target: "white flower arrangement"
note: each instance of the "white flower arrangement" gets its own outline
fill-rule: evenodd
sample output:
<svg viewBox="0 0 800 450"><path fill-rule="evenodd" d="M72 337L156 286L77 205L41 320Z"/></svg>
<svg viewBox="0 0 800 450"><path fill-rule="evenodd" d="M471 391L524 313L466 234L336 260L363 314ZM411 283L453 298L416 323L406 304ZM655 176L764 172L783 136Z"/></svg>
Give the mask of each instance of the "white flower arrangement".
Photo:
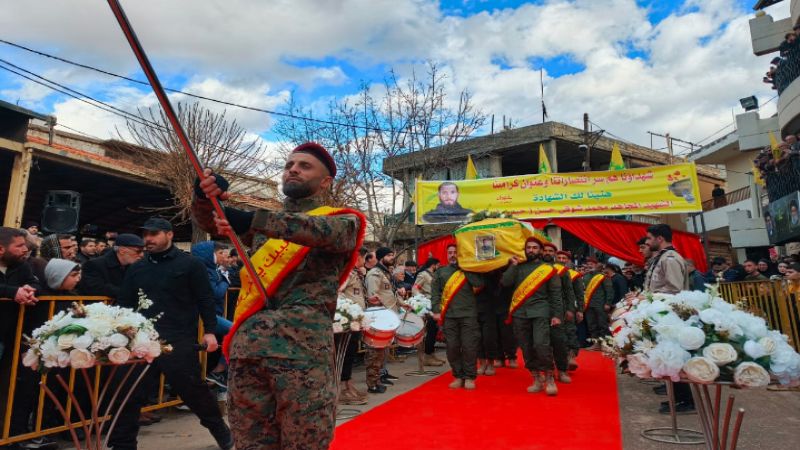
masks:
<svg viewBox="0 0 800 450"><path fill-rule="evenodd" d="M155 319L147 319L139 312L150 307L152 302L140 289L139 294L139 308L135 311L131 309L107 305L99 302L86 305L74 303L69 310L59 312L51 319L35 330L27 340L29 347L23 358L23 365L35 370L45 371L51 368L60 368L71 367L77 369L89 368L99 363L123 364L134 359L142 359L150 363L161 354L171 351L171 347L163 343L154 327Z"/></svg>
<svg viewBox="0 0 800 450"><path fill-rule="evenodd" d="M628 372L640 378L669 378L674 381L687 380L698 383L730 382L743 387L761 387L775 381L785 384L800 383L800 355L791 347L786 336L777 331L768 329L766 321L723 300L712 288L706 292L681 292L675 295L649 294L634 304L619 304L612 336L604 340L604 350L618 358Z"/></svg>
<svg viewBox="0 0 800 450"><path fill-rule="evenodd" d="M361 306L346 297L340 295L337 299L337 305L333 320L333 333L340 333L346 331L358 331L362 328L364 319L364 311Z"/></svg>
<svg viewBox="0 0 800 450"><path fill-rule="evenodd" d="M428 315L431 311L431 299L428 297L421 294L417 294L407 299L406 303L411 310L411 311L420 316Z"/></svg>

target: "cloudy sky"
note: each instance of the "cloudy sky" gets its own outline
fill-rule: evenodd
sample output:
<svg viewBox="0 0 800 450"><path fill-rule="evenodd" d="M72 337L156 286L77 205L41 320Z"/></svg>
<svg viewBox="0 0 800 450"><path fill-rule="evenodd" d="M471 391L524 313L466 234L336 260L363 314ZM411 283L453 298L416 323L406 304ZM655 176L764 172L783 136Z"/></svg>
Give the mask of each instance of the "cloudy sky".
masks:
<svg viewBox="0 0 800 450"><path fill-rule="evenodd" d="M437 61L447 72L450 92L470 89L483 112L512 117L518 126L540 122L539 70L544 69L545 101L551 119L581 127L583 111L589 113L592 121L615 135L643 145L651 143L646 131L666 132L685 140L708 142L716 131L732 124L732 114L741 112L737 99L755 94L763 105L775 95L761 80L772 56L757 57L752 54L748 24L755 0L440 0L203 0L122 0L125 9L165 86L245 105L278 110L292 90L305 106L323 105L330 97L351 95L362 82L380 82L390 67L404 75L427 60ZM0 0L0 39L133 78L144 79L106 3L98 0L44 1ZM128 111L156 104L149 88L55 61L0 42L0 68L7 62ZM0 69L0 99L58 117L59 123L94 136L111 137L121 118ZM274 117L261 113L229 109L249 131L271 141ZM776 20L788 17L788 0L767 10ZM766 114L774 113L774 100L761 110Z"/></svg>

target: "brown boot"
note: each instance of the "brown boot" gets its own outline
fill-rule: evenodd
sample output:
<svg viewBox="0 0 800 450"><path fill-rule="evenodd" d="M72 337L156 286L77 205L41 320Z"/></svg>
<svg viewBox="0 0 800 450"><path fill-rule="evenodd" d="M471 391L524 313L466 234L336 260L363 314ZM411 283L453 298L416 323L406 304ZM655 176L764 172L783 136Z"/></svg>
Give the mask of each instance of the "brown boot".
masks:
<svg viewBox="0 0 800 450"><path fill-rule="evenodd" d="M543 387L543 375L537 372L533 372L534 383L526 389L528 393L536 393L541 391Z"/></svg>
<svg viewBox="0 0 800 450"><path fill-rule="evenodd" d="M557 395L558 391L557 387L555 383L554 376L552 371L548 371L545 376L545 388L547 396L553 396Z"/></svg>
<svg viewBox="0 0 800 450"><path fill-rule="evenodd" d="M464 380L456 378L453 382L450 383L448 387L452 389L456 389L460 388L464 386Z"/></svg>
<svg viewBox="0 0 800 450"><path fill-rule="evenodd" d="M518 368L518 364L516 359L512 359L508 360L508 365L509 367L514 369Z"/></svg>
<svg viewBox="0 0 800 450"><path fill-rule="evenodd" d="M503 368L504 366L504 361L502 360L494 360L493 365L494 368Z"/></svg>
<svg viewBox="0 0 800 450"><path fill-rule="evenodd" d="M567 384L571 383L571 378L566 371L559 371L558 376L558 382L565 384Z"/></svg>
<svg viewBox="0 0 800 450"><path fill-rule="evenodd" d="M575 351L570 351L569 355L568 368L569 371L574 371L578 368L578 364L577 364Z"/></svg>
<svg viewBox="0 0 800 450"><path fill-rule="evenodd" d="M340 394L339 399L339 404L344 405L363 405L367 404L367 400L357 396L349 391L345 390Z"/></svg>
<svg viewBox="0 0 800 450"><path fill-rule="evenodd" d="M423 364L426 366L434 366L436 367L441 366L445 363L444 362L438 359L433 355L428 355L426 354L423 359Z"/></svg>
<svg viewBox="0 0 800 450"><path fill-rule="evenodd" d="M492 376L496 374L496 372L493 364L491 360L487 360L486 364L484 368L484 375L488 376Z"/></svg>
<svg viewBox="0 0 800 450"><path fill-rule="evenodd" d="M464 388L468 390L473 390L477 387L476 386L475 380L471 379L467 379L465 380L464 381Z"/></svg>
<svg viewBox="0 0 800 450"><path fill-rule="evenodd" d="M360 398L362 398L366 399L368 397L367 393L359 390L354 386L348 386L347 391Z"/></svg>
<svg viewBox="0 0 800 450"><path fill-rule="evenodd" d="M477 361L477 374L480 375L484 375L486 368L485 360L479 359Z"/></svg>

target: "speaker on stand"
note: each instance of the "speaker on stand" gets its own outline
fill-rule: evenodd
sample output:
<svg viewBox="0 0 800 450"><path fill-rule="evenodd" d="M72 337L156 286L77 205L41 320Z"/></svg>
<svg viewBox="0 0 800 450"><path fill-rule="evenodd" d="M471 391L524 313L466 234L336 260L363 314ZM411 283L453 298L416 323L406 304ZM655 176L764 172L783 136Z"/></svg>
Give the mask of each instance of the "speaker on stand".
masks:
<svg viewBox="0 0 800 450"><path fill-rule="evenodd" d="M73 234L78 231L79 217L81 198L79 192L64 190L55 190L53 191L48 191L46 195L41 220L41 225L42 231L46 233Z"/></svg>

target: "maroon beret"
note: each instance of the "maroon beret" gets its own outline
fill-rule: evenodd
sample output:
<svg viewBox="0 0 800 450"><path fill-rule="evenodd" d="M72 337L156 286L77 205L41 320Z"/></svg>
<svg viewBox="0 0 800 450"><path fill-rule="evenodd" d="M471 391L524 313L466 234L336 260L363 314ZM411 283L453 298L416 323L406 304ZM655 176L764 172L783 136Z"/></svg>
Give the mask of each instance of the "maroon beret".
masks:
<svg viewBox="0 0 800 450"><path fill-rule="evenodd" d="M336 165L330 153L320 144L313 142L306 142L293 149L292 153L298 152L307 153L318 159L328 170L331 176L335 178L336 172Z"/></svg>
<svg viewBox="0 0 800 450"><path fill-rule="evenodd" d="M543 244L542 242L542 247L550 247L557 251L558 251L558 248L554 243L550 242L544 242Z"/></svg>

